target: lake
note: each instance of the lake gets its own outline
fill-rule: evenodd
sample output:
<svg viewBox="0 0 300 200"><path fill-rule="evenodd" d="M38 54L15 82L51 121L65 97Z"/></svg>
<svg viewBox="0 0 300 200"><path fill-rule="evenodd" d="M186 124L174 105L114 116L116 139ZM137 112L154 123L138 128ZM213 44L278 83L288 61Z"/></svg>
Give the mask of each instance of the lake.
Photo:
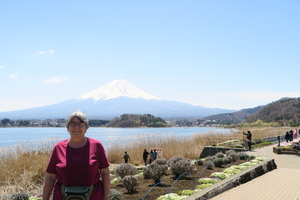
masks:
<svg viewBox="0 0 300 200"><path fill-rule="evenodd" d="M231 133L230 129L217 128L207 127L173 127L169 128L89 128L86 134L87 137L89 137L100 140L105 146L110 146L110 141L118 138L122 138L135 137L139 135L147 134L174 135L182 137L188 137L195 134L202 133L210 132L211 131L221 133ZM65 127L59 128L37 128L0 128L0 138L1 136L0 144L0 148L11 146L17 144L25 144L29 142L37 142L40 140L47 140L55 138L55 140L61 140L69 138L69 134Z"/></svg>

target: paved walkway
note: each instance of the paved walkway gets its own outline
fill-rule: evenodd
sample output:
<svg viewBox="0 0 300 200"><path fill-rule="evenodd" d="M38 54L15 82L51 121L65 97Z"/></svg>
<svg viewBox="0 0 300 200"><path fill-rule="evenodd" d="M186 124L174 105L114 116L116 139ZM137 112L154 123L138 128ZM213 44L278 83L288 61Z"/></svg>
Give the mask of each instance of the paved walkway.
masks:
<svg viewBox="0 0 300 200"><path fill-rule="evenodd" d="M268 147L257 149L248 153L250 155L261 156L274 159L277 166L277 169L271 171L248 182L224 192L210 199L211 200L295 200L300 199L300 156L283 154L278 155L278 154L273 153L273 146L268 146Z"/></svg>

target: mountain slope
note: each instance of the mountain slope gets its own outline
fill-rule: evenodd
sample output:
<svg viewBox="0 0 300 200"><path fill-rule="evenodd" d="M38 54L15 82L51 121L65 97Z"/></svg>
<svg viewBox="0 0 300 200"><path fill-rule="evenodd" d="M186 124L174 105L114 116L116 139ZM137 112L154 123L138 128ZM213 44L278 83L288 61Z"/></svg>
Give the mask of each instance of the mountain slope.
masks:
<svg viewBox="0 0 300 200"><path fill-rule="evenodd" d="M293 121L294 123L298 123L300 118L300 98L283 98L282 100L278 100L260 108L258 111L251 115L247 117L246 122L250 123L253 122L257 121L259 119L265 122L289 121Z"/></svg>
<svg viewBox="0 0 300 200"><path fill-rule="evenodd" d="M225 113L209 116L200 119L203 120L214 120L225 121L229 121L233 123L238 123L246 120L247 117L252 114L259 110L262 106L256 106L258 107L243 109L236 112L229 113Z"/></svg>
<svg viewBox="0 0 300 200"><path fill-rule="evenodd" d="M7 112L0 112L0 118L21 119L33 119L66 118L72 111L80 110L84 112L92 119L110 119L125 114L150 114L159 117L195 117L197 118L222 113L234 112L235 110L222 109L216 108L207 108L200 106L194 106L189 104L173 101L163 100L147 93L139 89L132 84L124 80L118 80L107 84L97 89L87 93L79 97L59 103L46 106Z"/></svg>

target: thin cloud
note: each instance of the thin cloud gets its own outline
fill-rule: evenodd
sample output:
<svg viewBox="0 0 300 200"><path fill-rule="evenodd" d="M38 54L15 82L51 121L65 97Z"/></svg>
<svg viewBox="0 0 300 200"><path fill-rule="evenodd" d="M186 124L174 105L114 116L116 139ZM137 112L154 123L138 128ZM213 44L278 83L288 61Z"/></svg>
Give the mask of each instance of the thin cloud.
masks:
<svg viewBox="0 0 300 200"><path fill-rule="evenodd" d="M19 74L18 73L14 73L16 74L9 75L9 78L16 80L20 79L19 78Z"/></svg>
<svg viewBox="0 0 300 200"><path fill-rule="evenodd" d="M55 52L53 50L49 50L49 53L53 54Z"/></svg>
<svg viewBox="0 0 300 200"><path fill-rule="evenodd" d="M0 66L0 68L4 68L4 66Z"/></svg>
<svg viewBox="0 0 300 200"><path fill-rule="evenodd" d="M44 83L48 83L46 84L51 83L55 83L55 84L63 82L67 82L70 80L68 78L64 77L52 77L51 79L47 79L42 82Z"/></svg>
<svg viewBox="0 0 300 200"><path fill-rule="evenodd" d="M40 52L37 53L39 54L43 54L48 53L44 51L40 51Z"/></svg>

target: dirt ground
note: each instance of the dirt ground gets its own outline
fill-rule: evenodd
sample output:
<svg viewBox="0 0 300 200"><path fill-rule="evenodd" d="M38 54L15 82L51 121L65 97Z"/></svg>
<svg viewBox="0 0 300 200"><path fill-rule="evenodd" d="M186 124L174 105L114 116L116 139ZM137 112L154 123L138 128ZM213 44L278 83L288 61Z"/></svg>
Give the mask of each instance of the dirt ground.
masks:
<svg viewBox="0 0 300 200"><path fill-rule="evenodd" d="M128 194L126 189L122 182L117 183L111 185L111 189L115 189L123 193L123 200L141 200L144 198L146 200L156 200L160 196L168 193L171 188L171 193L177 193L183 190L189 190L193 189L197 185L197 181L199 178L208 177L211 173L223 171L225 166L223 168L217 167L213 170L205 169L203 172L204 166L198 165L192 165L197 168L197 172L191 175L187 175L186 178L181 177L175 184L176 180L172 174L171 171L167 171L167 175L161 179L162 184L152 187L155 185L154 180L150 179L145 179L142 177L138 177L138 186L136 186L136 193L132 194ZM246 161L240 160L239 163L242 163ZM198 176L202 173L201 177ZM225 167L230 167L230 165ZM144 197L147 194L145 198Z"/></svg>

